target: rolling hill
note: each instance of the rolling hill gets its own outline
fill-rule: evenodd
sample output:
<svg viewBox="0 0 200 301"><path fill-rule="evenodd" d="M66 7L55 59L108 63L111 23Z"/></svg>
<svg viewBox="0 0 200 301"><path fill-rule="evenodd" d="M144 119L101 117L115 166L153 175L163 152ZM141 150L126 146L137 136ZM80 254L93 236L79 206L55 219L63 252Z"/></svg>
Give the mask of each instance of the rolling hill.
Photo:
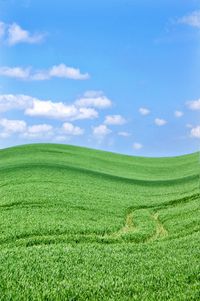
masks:
<svg viewBox="0 0 200 301"><path fill-rule="evenodd" d="M0 150L0 293L0 300L107 300L176 300L200 300L200 188L199 175L200 170L198 153L172 158L151 158L133 157L73 146L46 144L34 144Z"/></svg>

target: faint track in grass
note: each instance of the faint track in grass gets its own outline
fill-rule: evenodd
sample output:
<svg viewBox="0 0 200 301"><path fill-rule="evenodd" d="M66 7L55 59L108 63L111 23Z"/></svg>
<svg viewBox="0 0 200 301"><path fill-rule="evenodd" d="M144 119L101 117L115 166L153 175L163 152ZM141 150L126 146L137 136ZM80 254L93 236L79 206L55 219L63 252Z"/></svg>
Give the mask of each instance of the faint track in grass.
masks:
<svg viewBox="0 0 200 301"><path fill-rule="evenodd" d="M167 237L169 235L168 232L162 223L159 218L159 216L158 212L152 215L152 219L156 222L156 230L154 235L149 238L148 238L146 242L150 242L160 239Z"/></svg>
<svg viewBox="0 0 200 301"><path fill-rule="evenodd" d="M133 222L133 218L134 212L129 212L131 213L128 213L126 217L124 226L118 231L110 235L110 237L120 237L124 234L129 233L135 231L136 228L135 227Z"/></svg>
<svg viewBox="0 0 200 301"><path fill-rule="evenodd" d="M159 218L159 210L180 206L183 204L193 200L199 198L199 194L196 194L187 198L186 197L170 201L159 206L151 206L147 207L145 206L133 208L129 208L129 210L124 220L124 224L119 230L112 233L99 234L97 233L71 233L67 232L59 233L48 233L35 234L24 236L16 238L6 238L0 241L0 245L10 244L11 245L17 243L18 245L29 246L49 244L54 244L62 242L67 243L73 242L78 243L92 243L96 242L101 243L131 243L135 244L148 243L161 240L166 238L170 235L167 230ZM145 240L138 241L134 241L134 234L140 234L138 225L133 221L137 216L138 211L139 212L143 210L149 211L149 221L153 220L155 223L155 227L153 235L149 235ZM11 207L16 204L12 204L2 205L2 207ZM126 239L126 235L131 237L133 234L133 239ZM21 203L17 203L17 205L21 205Z"/></svg>

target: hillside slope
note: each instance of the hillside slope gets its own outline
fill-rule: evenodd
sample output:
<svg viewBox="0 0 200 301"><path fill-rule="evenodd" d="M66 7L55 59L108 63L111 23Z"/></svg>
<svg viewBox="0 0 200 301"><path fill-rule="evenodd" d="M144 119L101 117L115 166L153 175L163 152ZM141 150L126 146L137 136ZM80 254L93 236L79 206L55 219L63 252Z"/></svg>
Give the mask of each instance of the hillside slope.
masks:
<svg viewBox="0 0 200 301"><path fill-rule="evenodd" d="M174 158L147 158L127 156L72 146L47 144L37 144L10 148L0 151L0 262L0 300L198 300L200 292L200 273L199 257L200 239L199 166L198 153Z"/></svg>

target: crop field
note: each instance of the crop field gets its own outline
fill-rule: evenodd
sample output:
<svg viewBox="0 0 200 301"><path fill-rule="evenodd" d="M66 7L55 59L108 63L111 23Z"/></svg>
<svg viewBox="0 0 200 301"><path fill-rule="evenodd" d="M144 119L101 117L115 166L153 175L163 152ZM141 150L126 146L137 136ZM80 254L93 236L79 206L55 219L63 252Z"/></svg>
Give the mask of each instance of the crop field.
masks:
<svg viewBox="0 0 200 301"><path fill-rule="evenodd" d="M34 144L0 150L0 301L21 300L64 300L78 301L89 300L123 301L134 300L142 301L169 300L179 301L200 300L200 189L199 174L200 170L198 153L172 158L151 158L133 157L73 146L46 144Z"/></svg>

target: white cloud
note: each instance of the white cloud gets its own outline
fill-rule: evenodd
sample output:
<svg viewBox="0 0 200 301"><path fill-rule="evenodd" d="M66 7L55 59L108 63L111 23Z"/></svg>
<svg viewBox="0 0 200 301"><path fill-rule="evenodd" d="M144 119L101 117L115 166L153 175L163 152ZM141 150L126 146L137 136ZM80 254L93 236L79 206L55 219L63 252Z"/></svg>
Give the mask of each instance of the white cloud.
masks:
<svg viewBox="0 0 200 301"><path fill-rule="evenodd" d="M40 116L57 119L67 119L71 120L86 119L93 119L98 117L98 113L95 109L91 108L85 108L77 107L73 104L69 105L65 104L62 102L54 102L50 100L41 100L30 96L22 95L5 94L0 96L0 112L3 112L13 110L13 109L24 110L25 114L31 116Z"/></svg>
<svg viewBox="0 0 200 301"><path fill-rule="evenodd" d="M111 107L112 103L113 102L102 93L104 92L98 91L87 91L81 98L76 101L76 105L78 106L85 107L92 107L102 109L106 108Z"/></svg>
<svg viewBox="0 0 200 301"><path fill-rule="evenodd" d="M13 78L22 79L28 79L30 75L30 68L26 68L14 67L13 68L7 67L0 67L0 76L4 76Z"/></svg>
<svg viewBox="0 0 200 301"><path fill-rule="evenodd" d="M90 78L88 77L90 77L88 73L82 74L79 69L76 69L72 67L69 67L64 64L59 64L61 65L53 66L49 71L49 76L51 77L55 77L68 78L76 80L85 80Z"/></svg>
<svg viewBox="0 0 200 301"><path fill-rule="evenodd" d="M139 150L143 148L143 145L140 143L136 142L133 144L133 148L136 150Z"/></svg>
<svg viewBox="0 0 200 301"><path fill-rule="evenodd" d="M34 70L30 67L25 68L21 67L10 67L6 66L0 67L0 75L2 76L25 80L37 81L48 80L55 77L60 78L64 78L76 80L84 80L89 79L89 75L88 73L82 74L79 69L71 67L69 67L64 64L59 64L61 65L56 65L46 70Z"/></svg>
<svg viewBox="0 0 200 301"><path fill-rule="evenodd" d="M27 138L46 138L53 135L54 134L53 127L51 125L45 124L37 124L39 125L34 125L27 127L23 134L24 137Z"/></svg>
<svg viewBox="0 0 200 301"><path fill-rule="evenodd" d="M13 134L14 133L23 133L26 129L26 122L21 120L9 120L5 118L1 119L0 120L0 126L3 130L4 131L0 134L2 135L2 133L4 137L7 137Z"/></svg>
<svg viewBox="0 0 200 301"><path fill-rule="evenodd" d="M49 118L62 119L70 120L87 119L93 119L98 117L98 112L91 108L78 108L74 105L67 105L61 102L53 102L49 100L47 101L40 100L34 99L36 100L33 100L32 106L28 108L25 110L25 114L31 116L41 116Z"/></svg>
<svg viewBox="0 0 200 301"><path fill-rule="evenodd" d="M174 114L175 117L178 118L182 117L184 114L182 111L175 111Z"/></svg>
<svg viewBox="0 0 200 301"><path fill-rule="evenodd" d="M84 129L81 128L70 123L64 123L62 127L62 130L63 134L69 135L76 136L82 135L84 133Z"/></svg>
<svg viewBox="0 0 200 301"><path fill-rule="evenodd" d="M10 110L17 109L21 110L26 109L26 108L31 106L34 100L36 100L36 99L30 96L22 95L4 94L2 95L0 95L0 112L5 112Z"/></svg>
<svg viewBox="0 0 200 301"><path fill-rule="evenodd" d="M112 132L106 125L103 124L96 127L93 127L93 135L98 138L98 137L102 138L100 137L104 137Z"/></svg>
<svg viewBox="0 0 200 301"><path fill-rule="evenodd" d="M106 117L104 123L108 125L122 125L126 123L125 117L124 119L121 115L109 115L107 116Z"/></svg>
<svg viewBox="0 0 200 301"><path fill-rule="evenodd" d="M43 100L33 97L21 94L17 95L9 94L0 94L0 112L4 112L12 110L19 110L23 111L25 115L29 116L42 117L62 120L67 121L79 120L88 119L93 119L98 118L99 114L97 110L91 107L80 107L76 102L69 104L62 102L57 102L50 100ZM126 121L119 115L112 115L105 119L108 124L122 124Z"/></svg>
<svg viewBox="0 0 200 301"><path fill-rule="evenodd" d="M189 109L192 110L200 110L200 99L196 99L198 100L193 100L186 103Z"/></svg>
<svg viewBox="0 0 200 301"><path fill-rule="evenodd" d="M44 34L36 34L38 33L32 34L28 31L21 28L18 24L14 23L8 26L8 36L7 41L10 46L20 43L26 43L33 44L40 43L44 38Z"/></svg>
<svg viewBox="0 0 200 301"><path fill-rule="evenodd" d="M25 111L25 114L31 116L40 116L52 118L62 119L66 118L70 118L75 115L77 114L77 112L76 108L72 105L66 105L61 102L53 102L50 100L44 101L46 100L33 99L32 105L28 107Z"/></svg>
<svg viewBox="0 0 200 301"><path fill-rule="evenodd" d="M139 113L144 116L149 115L150 114L150 110L144 107L140 107L142 108L139 108Z"/></svg>
<svg viewBox="0 0 200 301"><path fill-rule="evenodd" d="M118 135L124 137L128 137L132 135L128 132L124 131L120 131L119 133L118 131Z"/></svg>
<svg viewBox="0 0 200 301"><path fill-rule="evenodd" d="M41 124L29 126L27 124L24 120L11 120L4 118L0 120L0 129L1 129L0 133L0 137L5 138L12 136L10 135L14 135L18 134L20 137L27 138L46 138L54 135L54 130L52 126L47 124Z"/></svg>
<svg viewBox="0 0 200 301"><path fill-rule="evenodd" d="M200 126L195 126L197 127L192 128L190 134L191 132L191 137L196 138L200 138Z"/></svg>
<svg viewBox="0 0 200 301"><path fill-rule="evenodd" d="M179 18L177 22L180 24L185 24L193 27L200 28L200 11L198 10L199 11L195 11L190 14L187 15L182 17L183 18Z"/></svg>
<svg viewBox="0 0 200 301"><path fill-rule="evenodd" d="M166 120L158 118L157 117L154 121L154 123L158 126L163 126L168 122Z"/></svg>
<svg viewBox="0 0 200 301"><path fill-rule="evenodd" d="M91 108L75 108L77 109L77 113L73 118L72 116L72 120L85 119L93 119L98 118L98 114L99 115L97 111L95 109Z"/></svg>
<svg viewBox="0 0 200 301"><path fill-rule="evenodd" d="M52 125L48 124L37 124L29 126L27 124L24 120L11 120L4 118L0 120L0 136L1 138L5 138L9 137L13 135L18 135L19 138L34 139L52 139L58 141L64 141L70 138L70 136L76 136L83 135L85 130L81 128L70 123L63 123L62 127L60 128L55 127L55 129Z"/></svg>

